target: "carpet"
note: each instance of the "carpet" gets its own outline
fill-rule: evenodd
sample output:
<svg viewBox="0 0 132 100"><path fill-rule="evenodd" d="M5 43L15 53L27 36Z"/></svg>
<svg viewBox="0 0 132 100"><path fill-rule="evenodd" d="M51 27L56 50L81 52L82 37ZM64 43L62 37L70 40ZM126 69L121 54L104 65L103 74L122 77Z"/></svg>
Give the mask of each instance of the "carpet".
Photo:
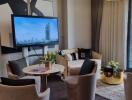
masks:
<svg viewBox="0 0 132 100"><path fill-rule="evenodd" d="M68 97L67 92L66 84L64 83L65 82L60 79L60 78L53 76L52 77L48 77L48 88L49 86L51 90L50 99L51 100L67 100ZM99 95L96 95L95 98L95 100L110 100L108 99L107 99Z"/></svg>
<svg viewBox="0 0 132 100"><path fill-rule="evenodd" d="M109 85L104 83L99 80L98 82L97 80L97 85L96 94L97 94L110 100L125 100L124 86L123 84L119 85Z"/></svg>

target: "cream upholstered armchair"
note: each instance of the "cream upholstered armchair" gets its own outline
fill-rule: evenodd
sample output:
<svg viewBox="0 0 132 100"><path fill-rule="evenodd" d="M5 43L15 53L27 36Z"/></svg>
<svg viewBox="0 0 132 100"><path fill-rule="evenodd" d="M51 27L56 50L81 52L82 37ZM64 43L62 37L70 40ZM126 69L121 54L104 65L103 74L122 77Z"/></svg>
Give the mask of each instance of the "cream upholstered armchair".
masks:
<svg viewBox="0 0 132 100"><path fill-rule="evenodd" d="M80 69L84 61L84 59L80 59L71 61L68 61L65 57L58 54L57 53L56 60L57 63L62 65L65 66L64 76L67 77L65 76L74 75L79 75L80 71ZM92 59L91 60L95 61L97 64L97 78L101 78L100 77L101 63L102 55L94 51L92 51ZM66 50L62 50L64 54L70 54L68 53L78 52L77 49L68 49Z"/></svg>
<svg viewBox="0 0 132 100"><path fill-rule="evenodd" d="M95 63L95 66L92 72L92 73L84 75L72 76L68 76L65 81L66 81L68 93L68 100L95 100L95 96L96 84L96 74L97 66Z"/></svg>
<svg viewBox="0 0 132 100"><path fill-rule="evenodd" d="M35 87L35 85L31 84L33 85L18 86L11 86L0 84L0 99L3 100L49 100L50 93L50 89L49 88L45 91L42 93L37 94Z"/></svg>

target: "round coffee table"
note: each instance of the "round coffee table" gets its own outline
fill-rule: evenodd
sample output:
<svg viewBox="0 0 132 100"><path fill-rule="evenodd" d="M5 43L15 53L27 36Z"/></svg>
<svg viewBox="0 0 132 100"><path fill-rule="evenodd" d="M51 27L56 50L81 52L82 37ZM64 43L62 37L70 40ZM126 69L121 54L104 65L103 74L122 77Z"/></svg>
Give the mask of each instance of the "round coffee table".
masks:
<svg viewBox="0 0 132 100"><path fill-rule="evenodd" d="M64 71L64 66L59 64L52 64L52 65L49 69L44 67L46 66L43 64L36 64L38 65L33 65L25 67L23 70L24 73L29 75L40 76L41 80L41 87L40 88L41 92L45 91L47 87L47 77L49 74L58 73L58 72L63 73Z"/></svg>

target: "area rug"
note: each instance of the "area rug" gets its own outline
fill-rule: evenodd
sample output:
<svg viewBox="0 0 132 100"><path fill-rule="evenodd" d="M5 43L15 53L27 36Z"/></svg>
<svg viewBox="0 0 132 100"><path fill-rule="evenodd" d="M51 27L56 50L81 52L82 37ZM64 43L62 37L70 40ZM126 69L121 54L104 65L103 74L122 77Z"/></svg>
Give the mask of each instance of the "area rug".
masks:
<svg viewBox="0 0 132 100"><path fill-rule="evenodd" d="M106 84L99 80L98 79L97 84L96 94L106 98L110 100L125 100L124 86L123 84L119 85L110 85Z"/></svg>

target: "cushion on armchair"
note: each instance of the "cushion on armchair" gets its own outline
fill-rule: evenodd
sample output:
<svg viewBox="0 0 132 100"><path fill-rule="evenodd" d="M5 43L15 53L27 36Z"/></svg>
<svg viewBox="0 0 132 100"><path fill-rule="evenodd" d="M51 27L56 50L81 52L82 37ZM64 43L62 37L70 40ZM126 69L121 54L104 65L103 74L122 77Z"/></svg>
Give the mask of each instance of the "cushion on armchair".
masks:
<svg viewBox="0 0 132 100"><path fill-rule="evenodd" d="M65 56L64 56L67 61L79 60L78 59L78 53L67 53L69 54L65 54Z"/></svg>
<svg viewBox="0 0 132 100"><path fill-rule="evenodd" d="M27 66L26 60L27 59L23 58L22 59L10 61L8 61L10 68L13 74L20 76L24 76L24 73L22 71L23 68Z"/></svg>
<svg viewBox="0 0 132 100"><path fill-rule="evenodd" d="M35 84L35 80L33 79L18 79L16 80L3 77L1 77L1 83L5 85L14 86L21 86L28 85Z"/></svg>
<svg viewBox="0 0 132 100"><path fill-rule="evenodd" d="M78 55L79 59L86 59L87 58L92 59L92 50L90 49L78 48Z"/></svg>
<svg viewBox="0 0 132 100"><path fill-rule="evenodd" d="M72 61L72 57L71 54L67 54L64 56L67 61Z"/></svg>
<svg viewBox="0 0 132 100"><path fill-rule="evenodd" d="M80 75L90 74L92 72L95 65L95 62L90 60L91 59L86 58L82 66L80 71Z"/></svg>
<svg viewBox="0 0 132 100"><path fill-rule="evenodd" d="M71 53L72 59L73 60L78 60L77 53Z"/></svg>

